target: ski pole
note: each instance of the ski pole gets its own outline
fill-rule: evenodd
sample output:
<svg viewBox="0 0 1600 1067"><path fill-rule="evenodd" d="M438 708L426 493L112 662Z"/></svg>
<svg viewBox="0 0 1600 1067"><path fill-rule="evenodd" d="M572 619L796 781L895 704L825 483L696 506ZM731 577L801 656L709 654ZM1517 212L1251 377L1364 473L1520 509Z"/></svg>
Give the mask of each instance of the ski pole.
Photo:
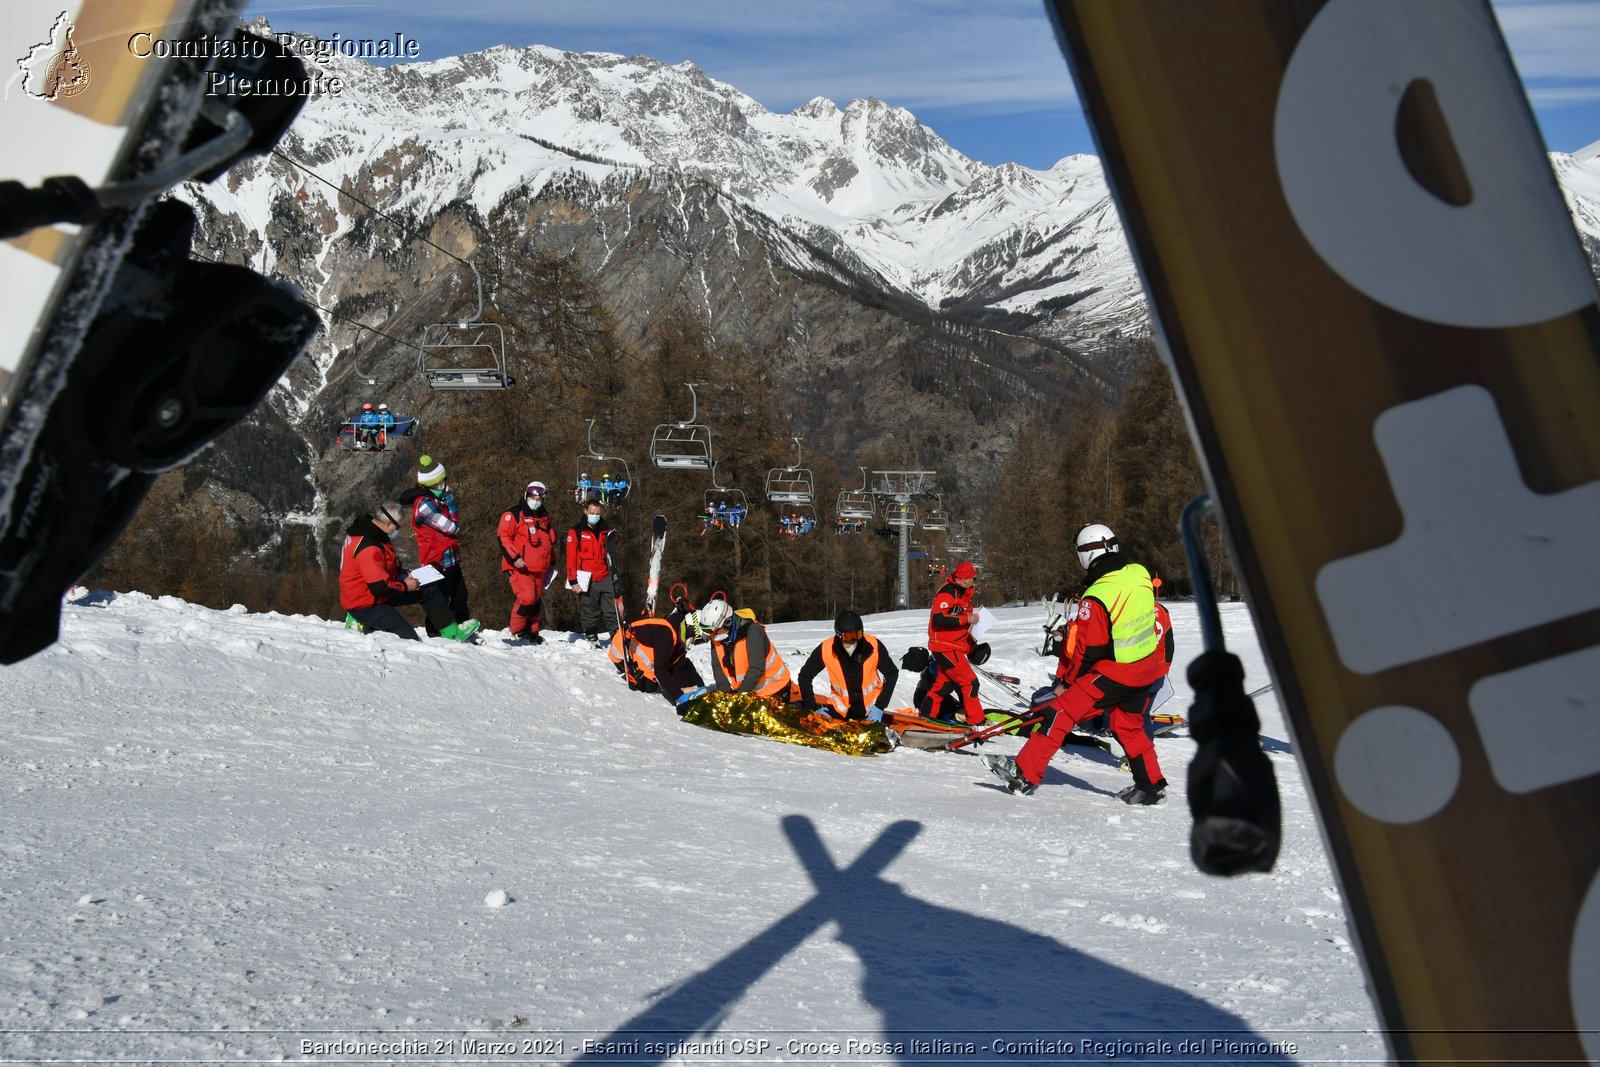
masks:
<svg viewBox="0 0 1600 1067"><path fill-rule="evenodd" d="M977 744L1012 729L1036 724L1044 718L1043 713L1036 715L1012 715L1009 721L990 723L951 742L945 746L947 751L957 751L970 745Z"/></svg>
<svg viewBox="0 0 1600 1067"><path fill-rule="evenodd" d="M1202 872L1227 876L1272 869L1282 843L1281 800L1273 769L1260 744L1260 722L1251 699L1242 691L1243 667L1238 657L1226 651L1200 524L1215 508L1210 496L1201 493L1184 508L1180 523L1205 649L1188 667L1188 681L1194 694L1190 731L1198 747L1190 766L1188 795L1192 821L1190 837L1191 858Z"/></svg>
<svg viewBox="0 0 1600 1067"><path fill-rule="evenodd" d="M998 674L981 667L974 666L976 671L1000 686L1014 697L1025 707L1031 707L1031 703L1016 686L1021 680L1013 676Z"/></svg>

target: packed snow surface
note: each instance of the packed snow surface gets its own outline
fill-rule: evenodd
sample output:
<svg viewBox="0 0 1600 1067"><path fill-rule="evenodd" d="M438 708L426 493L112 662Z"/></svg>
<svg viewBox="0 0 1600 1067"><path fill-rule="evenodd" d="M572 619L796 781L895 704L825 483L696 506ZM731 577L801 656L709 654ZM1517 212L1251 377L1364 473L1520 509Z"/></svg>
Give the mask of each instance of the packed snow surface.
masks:
<svg viewBox="0 0 1600 1067"><path fill-rule="evenodd" d="M0 1060L101 1057L155 1061L261 1059L569 1062L584 1057L634 1063L824 1063L1369 1062L1385 1055L1334 878L1280 712L1270 693L1257 700L1284 801L1284 847L1274 872L1222 881L1191 866L1183 779L1194 742L1175 736L1157 742L1173 796L1163 807L1127 808L1112 795L1130 781L1111 755L1068 747L1031 798L1006 794L975 755L908 750L861 759L684 725L661 697L628 692L602 653L557 636L543 647L507 647L493 630L482 647L362 636L320 619L206 610L169 598L98 593L65 608L61 641L0 675L6 820L0 860ZM1042 684L1040 608L1000 608L990 668ZM1225 630L1253 688L1268 681L1248 611L1224 605ZM896 655L925 637L925 610L868 617ZM1175 708L1188 706L1183 667L1199 650L1193 605L1172 605L1180 645ZM830 626L798 622L771 628L794 670ZM1006 707L1008 698L985 682L985 702ZM1014 752L1011 738L979 750Z"/></svg>

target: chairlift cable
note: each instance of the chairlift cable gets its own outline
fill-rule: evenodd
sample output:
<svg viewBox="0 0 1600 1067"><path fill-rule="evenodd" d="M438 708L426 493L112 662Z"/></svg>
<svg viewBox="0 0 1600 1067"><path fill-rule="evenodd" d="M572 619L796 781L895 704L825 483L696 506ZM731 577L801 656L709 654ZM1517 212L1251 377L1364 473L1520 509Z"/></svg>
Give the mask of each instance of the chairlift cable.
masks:
<svg viewBox="0 0 1600 1067"><path fill-rule="evenodd" d="M332 318L371 332L395 344L414 349L420 353L423 349L411 342L395 337L365 323L322 306L304 294L303 289L299 297L302 301ZM218 264L227 265L227 261L206 256L198 252L191 252L192 258ZM269 275L285 281L293 281L281 275Z"/></svg>
<svg viewBox="0 0 1600 1067"><path fill-rule="evenodd" d="M278 149L273 149L272 154L280 158L336 191L340 195L351 200L393 223L405 233L405 226L399 219L368 203L342 187L330 181ZM419 240L461 264L471 266L470 262L433 242L418 231L412 230L407 233L408 239Z"/></svg>

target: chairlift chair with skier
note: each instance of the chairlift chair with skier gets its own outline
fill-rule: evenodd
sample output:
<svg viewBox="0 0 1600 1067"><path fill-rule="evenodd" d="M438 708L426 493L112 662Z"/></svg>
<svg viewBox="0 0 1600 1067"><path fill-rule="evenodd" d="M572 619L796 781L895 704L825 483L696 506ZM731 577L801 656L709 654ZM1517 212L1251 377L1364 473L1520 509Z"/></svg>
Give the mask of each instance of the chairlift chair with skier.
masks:
<svg viewBox="0 0 1600 1067"><path fill-rule="evenodd" d="M801 503L790 505L781 511L779 519L779 533L789 536L800 536L814 533L817 523L817 516L815 507L809 504Z"/></svg>
<svg viewBox="0 0 1600 1067"><path fill-rule="evenodd" d="M592 437L595 419L587 419L586 450L577 458L575 466L574 497L580 503L589 498L595 498L605 507L617 507L623 504L634 486L631 470L623 458L602 453L594 447Z"/></svg>
<svg viewBox="0 0 1600 1067"><path fill-rule="evenodd" d="M698 411L696 388L695 384L685 383L692 396L692 410L688 421L658 424L653 434L650 447L650 459L658 468L712 470L714 466L710 428L696 422Z"/></svg>
<svg viewBox="0 0 1600 1067"><path fill-rule="evenodd" d="M789 505L809 505L814 497L814 489L812 471L799 465L802 457L800 438L792 438L796 445L797 454L795 466L770 469L766 477L765 492L767 498L771 503Z"/></svg>
<svg viewBox="0 0 1600 1067"><path fill-rule="evenodd" d="M705 507L702 515L705 525L703 533L715 529L727 528L736 529L741 526L748 512L748 501L744 493L736 488L718 485L715 466L710 469L712 487L704 492Z"/></svg>
<svg viewBox="0 0 1600 1067"><path fill-rule="evenodd" d="M376 454L386 451L398 438L412 436L417 426L417 419L412 416L402 416L392 413L385 402L375 406L366 402L360 414L342 423L338 435L339 443L347 451L369 454Z"/></svg>
<svg viewBox="0 0 1600 1067"><path fill-rule="evenodd" d="M468 261L475 279L477 307L470 320L436 323L424 327L418 360L419 372L431 387L445 389L503 389L515 384L507 372L505 337L503 328L497 323L483 321L483 282L475 262Z"/></svg>

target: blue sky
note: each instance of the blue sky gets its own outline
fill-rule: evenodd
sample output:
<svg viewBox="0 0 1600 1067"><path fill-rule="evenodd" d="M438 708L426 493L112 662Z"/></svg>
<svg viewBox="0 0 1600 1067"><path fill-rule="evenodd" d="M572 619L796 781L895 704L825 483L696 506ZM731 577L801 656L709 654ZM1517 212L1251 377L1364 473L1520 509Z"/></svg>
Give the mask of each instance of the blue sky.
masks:
<svg viewBox="0 0 1600 1067"><path fill-rule="evenodd" d="M544 44L568 50L646 54L669 64L691 59L710 75L748 93L772 111L788 111L819 95L841 104L870 95L908 109L964 154L991 164L1012 161L1043 169L1067 154L1096 151L1040 0L805 0L784 6L733 0L390 0L379 3L288 3L254 0L246 14L265 14L276 28L360 38L405 33L419 42L425 59L476 51L497 44ZM1600 140L1600 0L1495 0L1494 5L1550 149L1571 152Z"/></svg>

